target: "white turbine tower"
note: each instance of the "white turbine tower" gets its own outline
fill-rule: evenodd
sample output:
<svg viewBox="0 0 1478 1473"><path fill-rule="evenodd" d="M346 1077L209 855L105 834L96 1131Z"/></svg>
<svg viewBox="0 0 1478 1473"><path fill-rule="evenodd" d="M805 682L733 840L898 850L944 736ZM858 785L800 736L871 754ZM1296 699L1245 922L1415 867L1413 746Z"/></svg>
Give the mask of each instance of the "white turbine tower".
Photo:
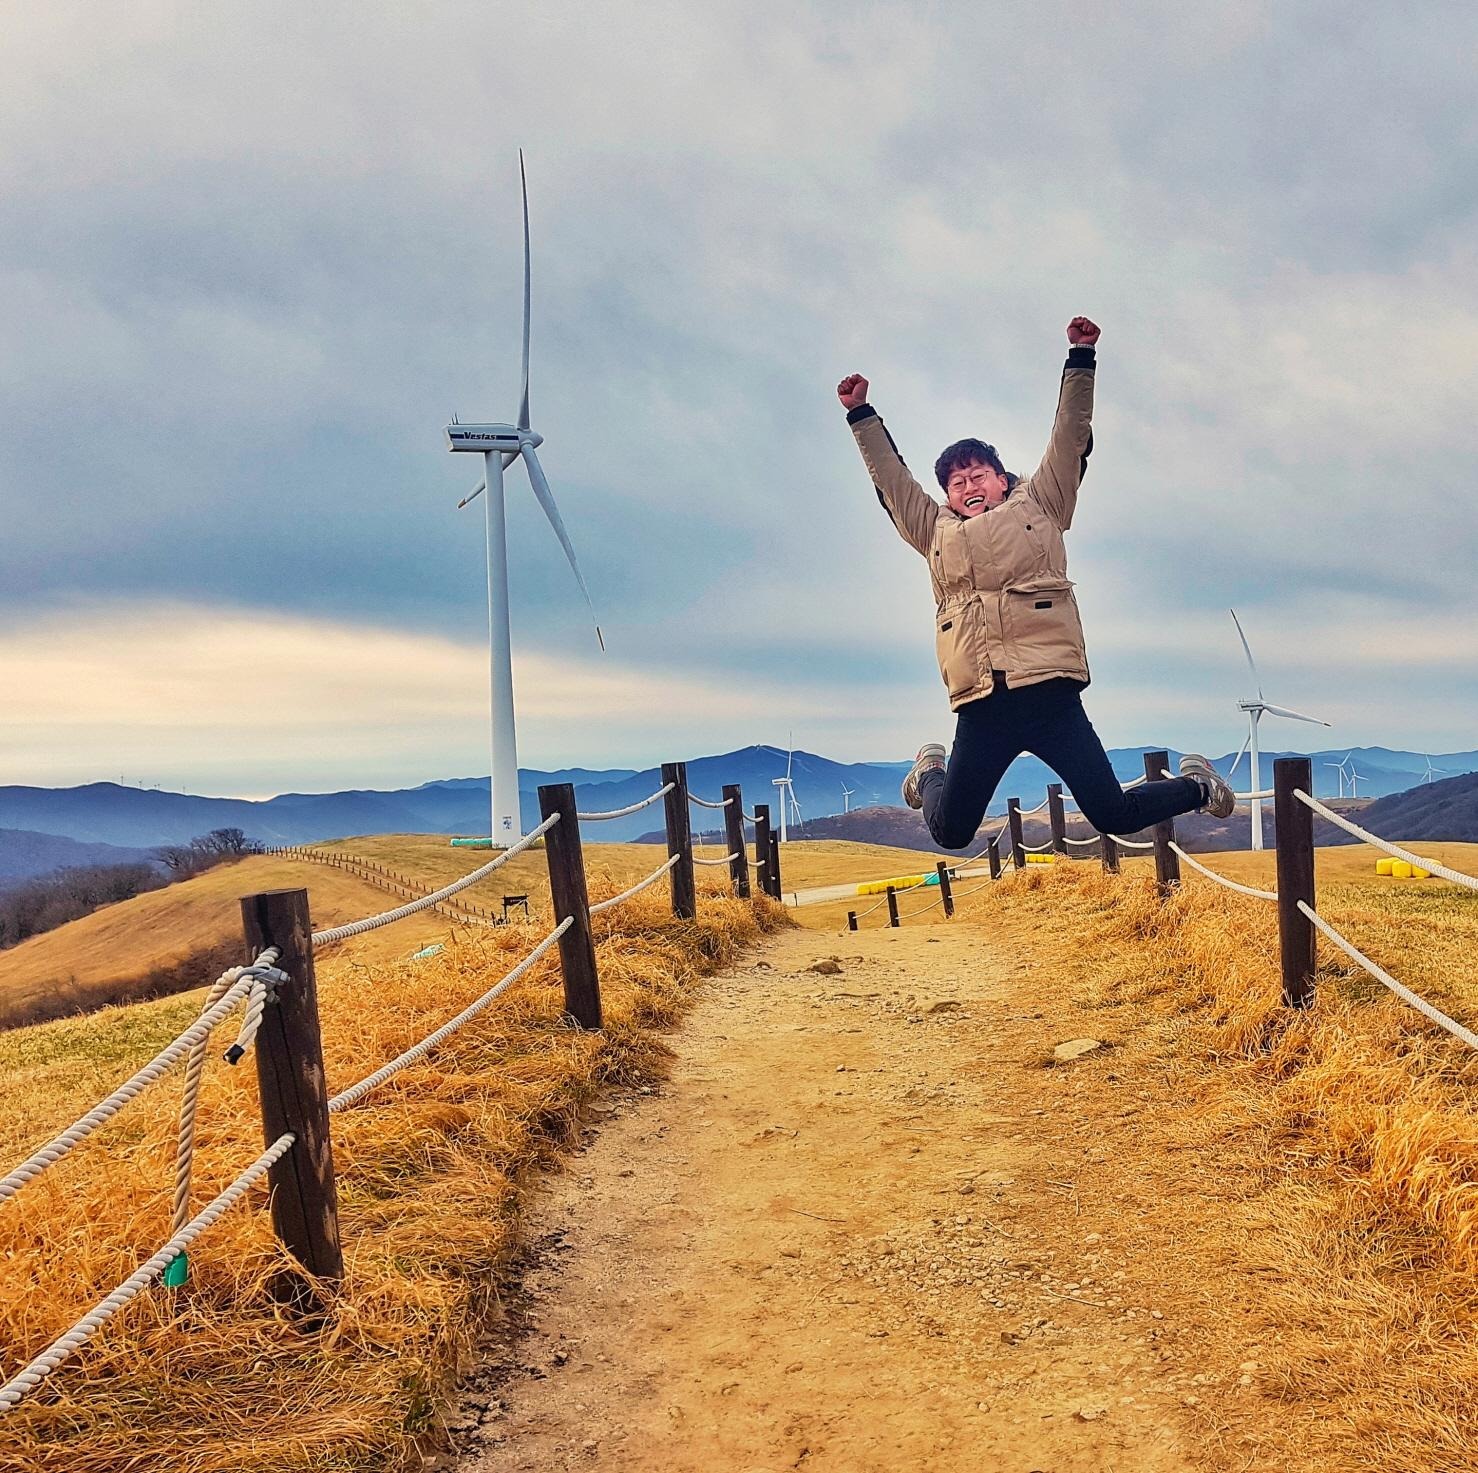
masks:
<svg viewBox="0 0 1478 1473"><path fill-rule="evenodd" d="M1358 782L1366 779L1354 769L1352 764L1350 771L1350 796L1354 798L1359 798L1358 787Z"/></svg>
<svg viewBox="0 0 1478 1473"><path fill-rule="evenodd" d="M491 841L495 846L511 844L521 836L515 718L512 675L504 471L514 460L522 459L534 494L552 527L594 618L594 606L554 498L535 453L543 438L530 429L529 378L531 291L529 213L522 150L519 155L523 216L524 259L521 405L517 425L494 423L462 424L455 418L445 431L449 451L482 454L485 464L484 480L457 505L464 507L485 491L491 702ZM596 633L603 651L603 638L597 621Z"/></svg>
<svg viewBox="0 0 1478 1473"><path fill-rule="evenodd" d="M1343 799L1344 793L1344 785L1345 771L1342 763L1336 763L1325 761L1322 765L1336 769L1338 776L1338 781L1339 787L1338 796Z"/></svg>
<svg viewBox="0 0 1478 1473"><path fill-rule="evenodd" d="M844 800L844 814L849 813L849 803L850 797L854 795L856 791L848 788L844 782L841 784Z"/></svg>
<svg viewBox="0 0 1478 1473"><path fill-rule="evenodd" d="M1230 611L1247 659L1257 693L1257 699L1238 701L1239 708L1249 715L1249 734L1233 765L1234 773L1244 751L1250 752L1251 791L1256 795L1261 789L1258 731L1258 724L1264 713L1328 727L1331 723L1265 701L1259 676L1247 641L1234 609ZM1251 800L1252 826L1252 850L1263 850L1262 819L1262 799L1255 796Z"/></svg>

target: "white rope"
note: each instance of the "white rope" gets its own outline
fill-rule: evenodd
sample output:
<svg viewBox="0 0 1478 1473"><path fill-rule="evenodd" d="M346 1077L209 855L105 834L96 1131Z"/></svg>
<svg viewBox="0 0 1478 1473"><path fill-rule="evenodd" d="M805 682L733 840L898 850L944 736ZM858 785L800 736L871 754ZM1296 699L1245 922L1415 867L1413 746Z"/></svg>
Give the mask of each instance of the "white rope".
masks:
<svg viewBox="0 0 1478 1473"><path fill-rule="evenodd" d="M1115 844L1121 846L1133 849L1146 850L1154 848L1154 841L1135 841L1116 835L1110 835Z"/></svg>
<svg viewBox="0 0 1478 1473"><path fill-rule="evenodd" d="M1234 793L1234 797L1239 800L1270 799L1275 797L1275 790L1269 789L1260 791L1238 792Z"/></svg>
<svg viewBox="0 0 1478 1473"><path fill-rule="evenodd" d="M501 979L466 1008L434 1032L367 1076L330 1099L327 1107L328 1113L336 1113L355 1103L366 1094L429 1052L467 1023L540 960L573 923L573 917L567 917L526 957Z"/></svg>
<svg viewBox="0 0 1478 1473"><path fill-rule="evenodd" d="M613 897L590 906L589 913L594 915L611 908L634 896L654 883L672 868L678 861L680 855L672 855L665 863L648 876L627 890Z"/></svg>
<svg viewBox="0 0 1478 1473"><path fill-rule="evenodd" d="M1030 845L1022 844L1022 848L1024 852L1033 853L1042 852L1047 850L1052 846L1052 841L1050 838L1043 843L1035 845Z"/></svg>
<svg viewBox="0 0 1478 1473"><path fill-rule="evenodd" d="M1129 782L1120 785L1122 791L1129 791L1145 783L1149 779L1145 776L1141 776Z"/></svg>
<svg viewBox="0 0 1478 1473"><path fill-rule="evenodd" d="M1040 812L1047 807L1050 801L1050 797L1044 797L1043 801L1033 808L1019 810L1023 817L1030 816Z"/></svg>
<svg viewBox="0 0 1478 1473"><path fill-rule="evenodd" d="M221 1193L178 1231L149 1259L47 1349L0 1389L0 1413L11 1410L113 1316L164 1271L200 1234L228 1210L293 1146L295 1138L291 1132L283 1134Z"/></svg>
<svg viewBox="0 0 1478 1473"><path fill-rule="evenodd" d="M734 800L731 798L716 802L704 799L690 792L689 797L691 802L708 809L721 810L731 805Z"/></svg>
<svg viewBox="0 0 1478 1473"><path fill-rule="evenodd" d="M1293 795L1308 807L1355 837L1360 838L1393 856L1464 887L1478 891L1478 879L1447 867L1387 841L1358 826L1298 789Z"/></svg>
<svg viewBox="0 0 1478 1473"><path fill-rule="evenodd" d="M177 1232L188 1222L199 1092L208 1038L202 1035L192 1044L186 1066L184 1086L178 1127L172 1231ZM269 997L275 995L275 987L291 980L285 973L267 964L252 975L245 1016L239 1029L237 1038L224 1057L230 1064L237 1063L254 1041ZM229 987L228 973L213 984L202 1011L207 1011ZM258 960L278 958L278 948L269 948Z"/></svg>
<svg viewBox="0 0 1478 1473"><path fill-rule="evenodd" d="M643 809L654 803L676 787L676 782L669 782L648 797L621 809L599 812L578 812L576 816L582 821L605 821L627 816Z"/></svg>
<svg viewBox="0 0 1478 1473"><path fill-rule="evenodd" d="M1076 838L1064 835L1064 842L1067 844L1082 847L1096 844L1100 842L1101 836L1095 835L1085 838Z"/></svg>
<svg viewBox="0 0 1478 1473"><path fill-rule="evenodd" d="M1187 852L1176 842L1170 841L1169 848L1202 874L1227 888L1251 897L1267 901L1275 901L1279 898L1276 893L1256 888L1233 881L1211 870Z"/></svg>
<svg viewBox="0 0 1478 1473"><path fill-rule="evenodd" d="M327 930L312 933L314 946L322 946L390 924L434 905L438 902L471 886L532 845L559 822L560 815L556 813L547 818L526 836L504 851L491 861L451 884L396 909Z"/></svg>
<svg viewBox="0 0 1478 1473"><path fill-rule="evenodd" d="M1299 900L1296 907L1332 942L1404 1001L1473 1049L1478 1049L1478 1035L1441 1012L1431 1004L1404 986L1368 958L1336 931L1303 900Z"/></svg>
<svg viewBox="0 0 1478 1473"><path fill-rule="evenodd" d="M736 851L719 858L705 858L694 856L693 862L697 865L717 866L728 864L741 857L740 852Z"/></svg>
<svg viewBox="0 0 1478 1473"><path fill-rule="evenodd" d="M8 1199L26 1184L62 1158L120 1111L125 1105L166 1072L200 1040L207 1038L212 1030L252 988L259 976L273 972L278 953L270 947L250 966L228 969L221 979L227 986L213 1005L208 1005L197 1020L116 1090L0 1181L0 1202Z"/></svg>

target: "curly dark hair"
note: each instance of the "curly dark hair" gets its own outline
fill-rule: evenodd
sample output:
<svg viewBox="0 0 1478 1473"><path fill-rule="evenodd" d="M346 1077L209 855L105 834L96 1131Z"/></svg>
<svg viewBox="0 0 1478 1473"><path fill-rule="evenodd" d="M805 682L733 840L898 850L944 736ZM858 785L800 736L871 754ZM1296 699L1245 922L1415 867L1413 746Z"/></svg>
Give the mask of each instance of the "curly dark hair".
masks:
<svg viewBox="0 0 1478 1473"><path fill-rule="evenodd" d="M951 444L940 455L935 464L935 474L941 488L947 490L948 480L953 473L972 464L982 463L991 467L1001 476L1010 478L994 447L978 439L970 438Z"/></svg>

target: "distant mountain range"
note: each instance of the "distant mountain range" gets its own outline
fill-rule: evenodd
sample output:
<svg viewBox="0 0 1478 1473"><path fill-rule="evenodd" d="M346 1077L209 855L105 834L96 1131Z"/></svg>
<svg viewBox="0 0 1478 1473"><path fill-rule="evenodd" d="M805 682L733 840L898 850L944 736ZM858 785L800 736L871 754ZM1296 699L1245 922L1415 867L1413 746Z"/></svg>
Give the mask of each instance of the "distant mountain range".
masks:
<svg viewBox="0 0 1478 1473"><path fill-rule="evenodd" d="M135 850L184 841L215 828L236 827L267 844L299 843L383 832L474 834L487 832L487 778L442 779L406 789L284 794L264 801L204 797L99 783L65 789L0 786L0 877L39 873L64 863L99 862L98 856L41 844L44 838ZM842 813L844 786L853 808L895 811L907 821L897 789L909 762L843 763L798 750L790 763L796 798L806 819L825 819ZM526 828L538 822L537 786L552 782L573 782L581 810L598 811L625 807L661 786L657 768L521 770L521 809ZM688 761L689 786L698 795L717 800L723 784L740 783L748 809L765 802L777 813L775 779L786 774L787 753L781 748L757 745ZM1409 790L1436 798L1451 782L1420 785L1428 761L1423 754L1383 748L1357 748L1349 759L1361 776L1361 796L1379 796ZM1003 811L1006 798L1015 794L1031 807L1053 776L1036 758L1022 757L1007 770L994 810ZM625 818L587 827L588 842L639 839L660 827L659 810L647 809ZM1334 763L1346 755L1341 751L1314 753L1316 794L1327 797L1338 790ZM1122 782L1142 775L1144 748L1112 749L1110 759ZM1454 773L1478 772L1478 751L1433 755L1432 766ZM1273 759L1284 753L1263 753L1262 781L1270 785ZM695 826L709 826L713 816L695 808ZM1249 775L1245 759L1237 774L1237 786L1247 786ZM1231 753L1215 761L1224 773L1231 767Z"/></svg>
<svg viewBox="0 0 1478 1473"><path fill-rule="evenodd" d="M64 867L107 865L154 860L152 849L83 842L59 835L11 829L0 829L0 887L11 881L26 879Z"/></svg>

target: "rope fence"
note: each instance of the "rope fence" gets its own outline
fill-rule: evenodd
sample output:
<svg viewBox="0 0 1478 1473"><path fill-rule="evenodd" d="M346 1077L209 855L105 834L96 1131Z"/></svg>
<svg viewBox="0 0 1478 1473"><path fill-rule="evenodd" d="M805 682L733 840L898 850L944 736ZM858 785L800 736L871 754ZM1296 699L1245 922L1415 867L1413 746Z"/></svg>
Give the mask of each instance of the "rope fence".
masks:
<svg viewBox="0 0 1478 1473"><path fill-rule="evenodd" d="M476 883L531 847L560 821L560 815L546 819L528 834L487 863L463 877L434 892L398 908L340 926L312 933L314 946L326 945L388 925L428 908Z"/></svg>
<svg viewBox="0 0 1478 1473"><path fill-rule="evenodd" d="M675 789L675 783L667 782L655 792L640 801L619 809L600 812L580 812L575 815L583 822L608 821L631 815L646 808L664 797Z"/></svg>
<svg viewBox="0 0 1478 1473"><path fill-rule="evenodd" d="M183 1058L186 1067L176 1138L170 1236L161 1248L0 1389L0 1415L15 1406L129 1302L163 1274L166 1283L183 1283L186 1248L265 1176L271 1175L274 1226L286 1250L313 1276L298 1283L330 1283L342 1275L327 1121L446 1042L558 946L564 978L567 1019L577 1027L602 1027L590 916L608 911L671 875L673 916L687 920L696 917L693 865L730 865L737 895L749 896L740 790L729 786L721 803L695 798L700 806L725 810L730 851L719 859L693 856L685 767L664 763L662 788L637 804L595 815L576 812L573 785L549 785L538 790L544 818L531 832L468 874L401 907L315 932L309 928L307 890L281 891L247 897L241 902L253 963L228 969L211 985L197 1018L130 1078L0 1180L2 1203L89 1138ZM321 1089L322 1057L312 963L313 949L378 929L445 902L544 839L557 924L528 954L454 1017L348 1088L325 1100ZM255 1044L264 1119L284 1119L290 1128L267 1132L274 1142L226 1188L192 1216L190 1204L200 1093L210 1035L239 1006L245 1013L225 1059L236 1064ZM666 797L668 859L622 893L591 905L586 893L579 820L601 821L637 812ZM308 1141L295 1169L278 1169L285 1156L301 1141ZM290 1000L271 1031L261 1031L270 1008ZM276 1203L291 1198L280 1218ZM252 938L274 932L268 944Z"/></svg>
<svg viewBox="0 0 1478 1473"><path fill-rule="evenodd" d="M1256 899L1274 902L1278 900L1277 894L1234 881L1211 870L1172 840L1170 847L1180 858L1191 865L1195 870L1224 887Z"/></svg>
<svg viewBox="0 0 1478 1473"><path fill-rule="evenodd" d="M642 892L671 870L679 861L680 856L674 855L647 876L628 889L608 899L589 906L589 914L594 915L604 912Z"/></svg>
<svg viewBox="0 0 1478 1473"><path fill-rule="evenodd" d="M1306 791L1299 789L1293 795L1299 802L1346 832L1397 858L1468 889L1478 891L1478 879L1432 860L1426 859L1365 830L1310 796Z"/></svg>
<svg viewBox="0 0 1478 1473"><path fill-rule="evenodd" d="M705 799L695 794L689 793L689 802L705 808L715 810L722 810L728 807L733 802L732 798L719 801L713 801Z"/></svg>

